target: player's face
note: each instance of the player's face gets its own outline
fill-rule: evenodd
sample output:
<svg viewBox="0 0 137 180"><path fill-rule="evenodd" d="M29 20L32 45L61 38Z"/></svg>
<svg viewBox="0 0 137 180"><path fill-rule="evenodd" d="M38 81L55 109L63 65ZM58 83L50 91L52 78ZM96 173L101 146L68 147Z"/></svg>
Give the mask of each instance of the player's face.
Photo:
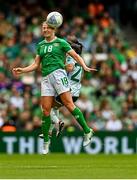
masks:
<svg viewBox="0 0 137 180"><path fill-rule="evenodd" d="M52 28L45 23L42 25L42 32L45 38L48 38L54 35L55 34L55 30L56 29Z"/></svg>

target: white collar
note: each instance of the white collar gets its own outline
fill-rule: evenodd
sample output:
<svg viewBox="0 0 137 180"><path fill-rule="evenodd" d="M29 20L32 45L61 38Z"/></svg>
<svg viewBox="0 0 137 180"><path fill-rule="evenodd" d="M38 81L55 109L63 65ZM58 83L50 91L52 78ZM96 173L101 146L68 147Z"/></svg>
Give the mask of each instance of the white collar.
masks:
<svg viewBox="0 0 137 180"><path fill-rule="evenodd" d="M52 42L56 39L57 39L56 35L55 38L50 41L47 41L45 38L45 42L48 43Z"/></svg>

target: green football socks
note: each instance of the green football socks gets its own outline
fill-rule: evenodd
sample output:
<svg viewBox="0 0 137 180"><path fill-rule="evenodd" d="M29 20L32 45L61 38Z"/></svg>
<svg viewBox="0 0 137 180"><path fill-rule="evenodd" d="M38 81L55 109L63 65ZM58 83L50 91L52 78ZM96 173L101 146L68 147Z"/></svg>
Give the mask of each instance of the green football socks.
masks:
<svg viewBox="0 0 137 180"><path fill-rule="evenodd" d="M72 112L72 114L81 126L83 129L85 134L89 133L90 132L90 128L89 128L83 115L80 109L76 107Z"/></svg>
<svg viewBox="0 0 137 180"><path fill-rule="evenodd" d="M44 137L44 142L48 142L49 140L49 131L51 123L51 121L50 116L47 116L43 115L42 118L42 130Z"/></svg>

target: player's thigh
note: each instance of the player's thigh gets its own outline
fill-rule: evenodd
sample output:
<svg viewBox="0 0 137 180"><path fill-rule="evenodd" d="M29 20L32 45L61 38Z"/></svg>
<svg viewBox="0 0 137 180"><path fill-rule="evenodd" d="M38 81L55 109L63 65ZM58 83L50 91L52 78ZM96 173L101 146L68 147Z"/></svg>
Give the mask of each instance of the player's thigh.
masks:
<svg viewBox="0 0 137 180"><path fill-rule="evenodd" d="M50 113L51 109L54 99L54 97L52 96L41 96L41 102L42 110L45 112Z"/></svg>
<svg viewBox="0 0 137 180"><path fill-rule="evenodd" d="M73 102L72 96L70 92L70 91L66 92L65 92L61 94L60 95L61 100L65 106L66 108L67 106L67 109L71 112L74 110L75 106Z"/></svg>
<svg viewBox="0 0 137 180"><path fill-rule="evenodd" d="M50 76L49 75L47 76L43 78L42 77L41 86L41 94L42 98L44 96L55 96L56 92L53 85L50 80Z"/></svg>

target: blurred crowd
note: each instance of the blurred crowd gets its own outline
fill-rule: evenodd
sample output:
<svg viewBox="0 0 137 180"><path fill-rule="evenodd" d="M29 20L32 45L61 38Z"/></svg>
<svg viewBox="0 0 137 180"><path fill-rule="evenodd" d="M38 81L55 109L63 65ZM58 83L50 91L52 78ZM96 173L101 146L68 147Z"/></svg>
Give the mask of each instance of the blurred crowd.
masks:
<svg viewBox="0 0 137 180"><path fill-rule="evenodd" d="M82 83L81 94L76 103L80 108L84 114L89 125L95 129L93 130L108 130L112 131L127 130L137 130L137 49L137 45L129 44L125 39L119 25L118 20L112 17L109 12L102 3L89 1L83 12L82 8L78 10L78 14L73 12L74 16L70 19L64 13L64 24L58 29L57 34L60 37L66 38L67 35L75 35L84 46L82 55L87 65L97 68L98 72L84 73ZM20 66L23 67L32 63L34 59L36 51L36 44L42 40L41 25L47 15L51 10L42 7L33 1L28 1L29 3L22 4L18 2L14 4L6 3L2 5L2 10L0 10L0 20L1 24L0 33L0 131L14 131L25 130L29 131L36 130L41 128L40 86L41 76L39 69L35 72L26 74L14 78L11 72L12 68ZM65 123L67 130L74 130L74 128L78 128L78 125L66 108L62 107L60 111L60 117ZM55 9L62 12L61 9Z"/></svg>

